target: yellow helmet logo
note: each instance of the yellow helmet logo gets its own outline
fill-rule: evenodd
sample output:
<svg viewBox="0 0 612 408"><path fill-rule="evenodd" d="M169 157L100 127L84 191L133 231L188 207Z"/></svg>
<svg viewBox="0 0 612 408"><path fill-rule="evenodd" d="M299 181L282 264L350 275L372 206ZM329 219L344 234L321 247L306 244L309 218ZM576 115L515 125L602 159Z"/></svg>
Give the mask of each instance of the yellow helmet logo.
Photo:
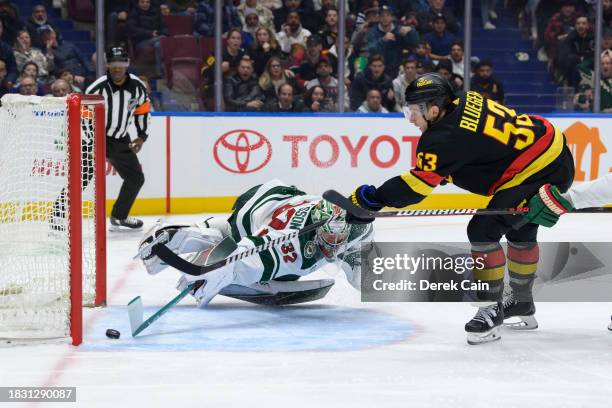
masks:
<svg viewBox="0 0 612 408"><path fill-rule="evenodd" d="M419 79L416 84L417 87L422 87L433 83L434 82L430 79L428 79L422 78L424 79Z"/></svg>

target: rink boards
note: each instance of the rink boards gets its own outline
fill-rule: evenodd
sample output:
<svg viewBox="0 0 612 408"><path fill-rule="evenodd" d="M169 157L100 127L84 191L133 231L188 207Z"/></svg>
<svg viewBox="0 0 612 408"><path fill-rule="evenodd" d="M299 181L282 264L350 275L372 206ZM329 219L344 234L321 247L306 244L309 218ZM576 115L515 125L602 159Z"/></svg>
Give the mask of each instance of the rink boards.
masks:
<svg viewBox="0 0 612 408"><path fill-rule="evenodd" d="M294 184L311 193L322 193L325 189L333 188L347 193L357 185L366 183L376 185L413 167L420 131L399 114L381 115L341 114L314 115L310 114L280 115L267 114L155 113L152 118L150 137L139 155L146 180L134 207L134 214L228 212L236 196L253 186L275 178ZM612 115L548 115L548 119L565 133L576 163L576 182L592 180L612 170ZM485 206L486 198L466 193L452 185L440 186L416 208L466 208ZM119 190L121 180L112 167L107 164L107 196L111 205Z"/></svg>

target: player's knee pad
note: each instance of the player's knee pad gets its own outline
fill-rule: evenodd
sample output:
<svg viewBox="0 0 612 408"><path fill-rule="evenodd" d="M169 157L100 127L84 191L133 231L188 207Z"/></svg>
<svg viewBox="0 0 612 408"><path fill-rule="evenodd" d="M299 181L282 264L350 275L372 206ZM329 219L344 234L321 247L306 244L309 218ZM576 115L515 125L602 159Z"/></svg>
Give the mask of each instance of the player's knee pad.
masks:
<svg viewBox="0 0 612 408"><path fill-rule="evenodd" d="M182 255L188 262L192 262L199 257L201 253L209 249L222 240L223 236L218 230L211 228L200 228L196 226L182 225L174 225L162 223L158 223L145 234L140 243L139 248L139 252L148 273L152 275L157 274L169 266L155 255L150 253L150 247L155 243L160 243L165 245L177 255ZM162 234L166 234L161 241L159 239Z"/></svg>

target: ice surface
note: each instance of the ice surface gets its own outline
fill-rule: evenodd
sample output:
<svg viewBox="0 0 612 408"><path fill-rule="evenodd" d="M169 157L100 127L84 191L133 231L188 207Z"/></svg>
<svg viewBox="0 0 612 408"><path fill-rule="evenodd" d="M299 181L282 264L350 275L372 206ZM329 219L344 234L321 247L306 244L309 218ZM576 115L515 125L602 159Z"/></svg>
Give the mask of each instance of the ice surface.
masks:
<svg viewBox="0 0 612 408"><path fill-rule="evenodd" d="M0 348L0 386L77 386L77 404L65 404L70 407L352 407L612 407L612 332L605 330L612 312L612 303L539 303L537 317L541 327L532 332L503 331L501 342L474 347L466 344L463 325L475 312L469 304L360 303L358 295L332 266L311 277L337 279L327 298L310 305L273 310L222 297L215 299L208 310L197 310L188 298L135 339L131 339L125 305L133 296L142 295L147 316L174 296L178 274L170 270L150 277L138 262L132 260L140 234L113 234L108 237L108 270L109 308L86 310L84 345L78 349L65 344L51 344ZM435 217L427 218L376 221L377 241L464 241L468 217ZM612 215L573 215L564 217L558 226L539 234L542 241L612 241ZM103 334L111 327L122 331L121 340L109 340ZM191 222L196 216L172 216L169 221ZM145 230L159 217L146 217Z"/></svg>

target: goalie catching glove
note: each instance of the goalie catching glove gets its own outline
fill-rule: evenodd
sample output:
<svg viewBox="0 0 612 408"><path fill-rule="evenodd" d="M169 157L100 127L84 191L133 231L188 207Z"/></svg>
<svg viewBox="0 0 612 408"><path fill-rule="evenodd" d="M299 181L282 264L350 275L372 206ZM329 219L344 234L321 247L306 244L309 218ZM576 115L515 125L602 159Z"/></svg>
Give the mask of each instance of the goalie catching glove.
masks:
<svg viewBox="0 0 612 408"><path fill-rule="evenodd" d="M353 191L349 198L354 205L361 208L372 211L379 211L385 206L376 199L376 188L372 185L362 185ZM346 219L349 224L368 224L373 222L375 218L360 218L348 212Z"/></svg>
<svg viewBox="0 0 612 408"><path fill-rule="evenodd" d="M551 227L556 224L560 216L574 209L570 201L564 198L558 188L549 184L545 184L539 189L537 194L532 197L528 203L529 212L524 217L527 222L541 225L547 227Z"/></svg>

